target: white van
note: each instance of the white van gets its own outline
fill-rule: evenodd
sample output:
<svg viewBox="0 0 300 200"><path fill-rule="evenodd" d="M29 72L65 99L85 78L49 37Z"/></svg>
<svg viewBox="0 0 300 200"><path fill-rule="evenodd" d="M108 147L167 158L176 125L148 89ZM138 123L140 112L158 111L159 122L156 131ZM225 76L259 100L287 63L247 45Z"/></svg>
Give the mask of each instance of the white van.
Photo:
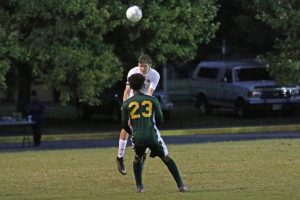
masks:
<svg viewBox="0 0 300 200"><path fill-rule="evenodd" d="M280 86L269 74L265 66L254 60L247 60L245 61L205 61L199 63L193 73L192 79L190 83L190 92L196 103L195 105L199 108L201 114L208 114L213 107L217 107L232 108L236 113L238 117L244 117L251 111L259 110L272 111L289 111L299 107L300 105L300 90L299 86L287 87Z"/></svg>

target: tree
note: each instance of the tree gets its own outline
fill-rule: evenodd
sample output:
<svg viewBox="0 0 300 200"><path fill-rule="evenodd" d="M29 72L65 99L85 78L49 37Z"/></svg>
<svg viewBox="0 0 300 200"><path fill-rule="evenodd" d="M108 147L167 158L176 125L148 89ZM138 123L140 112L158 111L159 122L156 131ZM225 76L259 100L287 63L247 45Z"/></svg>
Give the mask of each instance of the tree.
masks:
<svg viewBox="0 0 300 200"><path fill-rule="evenodd" d="M274 41L278 34L270 27L260 20L256 18L257 11L253 9L251 1L239 0L216 0L220 8L218 14L217 19L220 23L220 27L216 33L216 37L207 45L201 46L198 53L199 59L219 59L252 58L269 51L273 50ZM222 55L222 47L226 47L225 55Z"/></svg>
<svg viewBox="0 0 300 200"><path fill-rule="evenodd" d="M279 35L276 40L275 46L275 50L266 54L264 58L269 64L271 73L280 81L287 84L298 83L300 82L300 43L299 39L300 33L300 2L297 0L253 0L254 7L257 11L257 18L265 23L269 26L275 31L279 33Z"/></svg>
<svg viewBox="0 0 300 200"><path fill-rule="evenodd" d="M150 54L158 64L177 59L190 60L194 58L197 52L198 44L207 43L213 36L219 25L214 19L217 13L217 9L214 0L191 1L185 0L150 0L131 1L130 4L142 6L144 17L139 23L131 23L126 19L125 13L130 1L106 0L22 0L0 1L0 43L1 48L0 55L0 69L5 73L9 70L19 73L18 98L18 110L22 111L28 101L31 84L38 82L50 88L54 88L61 92L61 101L66 102L75 97L82 101L92 104L98 103L97 95L106 88L109 87L122 78L123 73L122 63L126 71L136 61L138 56L143 52ZM4 80L0 77L0 86L5 87Z"/></svg>
<svg viewBox="0 0 300 200"><path fill-rule="evenodd" d="M126 71L136 64L137 57L143 52L148 53L154 59L156 65L160 66L167 62L173 61L178 59L186 62L194 59L197 54L197 50L199 45L207 43L215 36L215 33L220 24L215 20L218 9L214 0L203 0L199 1L183 0L154 0L150 1L144 0L136 0L134 1L122 1L128 5L137 5L141 7L143 12L143 17L141 21L137 23L132 23L126 20L125 23L117 27L105 37L108 42L112 43L115 47L114 51L122 61L125 66ZM126 16L124 10L123 16Z"/></svg>
<svg viewBox="0 0 300 200"><path fill-rule="evenodd" d="M74 1L62 0L9 0L5 1L1 1L0 15L1 33L1 68L5 73L9 62L12 71L13 69L18 75L18 104L17 109L22 112L28 101L30 89L32 82L39 82L50 88L55 88L61 92L61 99L64 103L74 97L78 97L80 101L88 101L95 104L97 93L110 86L122 76L122 72L119 61L112 51L112 46L103 42L103 34L111 30L119 23L118 20L110 20L111 14L107 6L100 7L97 0L78 0ZM3 86L3 79L0 79L1 83Z"/></svg>

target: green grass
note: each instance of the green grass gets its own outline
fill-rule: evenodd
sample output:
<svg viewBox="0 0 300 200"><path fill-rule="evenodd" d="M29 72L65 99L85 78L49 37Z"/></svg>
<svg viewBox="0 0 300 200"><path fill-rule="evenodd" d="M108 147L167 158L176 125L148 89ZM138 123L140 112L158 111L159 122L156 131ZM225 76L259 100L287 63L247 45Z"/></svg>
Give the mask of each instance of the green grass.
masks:
<svg viewBox="0 0 300 200"><path fill-rule="evenodd" d="M186 145L169 145L170 154L175 160L190 191L184 194L178 193L174 181L163 164L159 159L147 159L144 174L145 194L139 194L135 193L134 179L131 164L133 155L128 147L126 164L128 168L128 175L122 176L116 171L115 157L117 148L42 151L32 151L0 153L0 200L49 199L81 199L118 199L152 199L176 200L187 199L207 199L211 200L218 199L226 200L261 199L265 200L300 199L300 139L293 140L266 140L246 142L235 142L213 143Z"/></svg>

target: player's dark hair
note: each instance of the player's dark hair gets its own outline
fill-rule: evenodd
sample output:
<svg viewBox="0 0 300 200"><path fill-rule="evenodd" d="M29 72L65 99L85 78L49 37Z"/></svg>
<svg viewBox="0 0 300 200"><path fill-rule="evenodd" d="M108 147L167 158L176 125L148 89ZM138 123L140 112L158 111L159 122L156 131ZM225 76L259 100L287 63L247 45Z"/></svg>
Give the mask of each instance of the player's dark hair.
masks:
<svg viewBox="0 0 300 200"><path fill-rule="evenodd" d="M150 56L146 54L142 54L139 58L138 62L139 60L139 64L140 63L152 64L152 61Z"/></svg>
<svg viewBox="0 0 300 200"><path fill-rule="evenodd" d="M131 75L128 79L129 84L131 89L136 90L140 90L143 86L145 79L145 78L142 74L138 73Z"/></svg>

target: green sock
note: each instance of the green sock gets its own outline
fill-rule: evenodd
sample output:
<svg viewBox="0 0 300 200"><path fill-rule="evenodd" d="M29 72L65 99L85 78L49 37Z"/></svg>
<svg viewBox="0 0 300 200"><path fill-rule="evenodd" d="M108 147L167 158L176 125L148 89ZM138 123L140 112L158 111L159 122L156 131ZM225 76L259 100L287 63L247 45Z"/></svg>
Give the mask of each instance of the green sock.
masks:
<svg viewBox="0 0 300 200"><path fill-rule="evenodd" d="M169 159L168 161L164 162L168 168L174 178L176 182L178 187L181 187L183 184L179 171L176 164L173 159Z"/></svg>
<svg viewBox="0 0 300 200"><path fill-rule="evenodd" d="M140 186L144 185L142 183L142 170L143 166L142 165L140 162L133 162L133 168L136 182L136 186Z"/></svg>

